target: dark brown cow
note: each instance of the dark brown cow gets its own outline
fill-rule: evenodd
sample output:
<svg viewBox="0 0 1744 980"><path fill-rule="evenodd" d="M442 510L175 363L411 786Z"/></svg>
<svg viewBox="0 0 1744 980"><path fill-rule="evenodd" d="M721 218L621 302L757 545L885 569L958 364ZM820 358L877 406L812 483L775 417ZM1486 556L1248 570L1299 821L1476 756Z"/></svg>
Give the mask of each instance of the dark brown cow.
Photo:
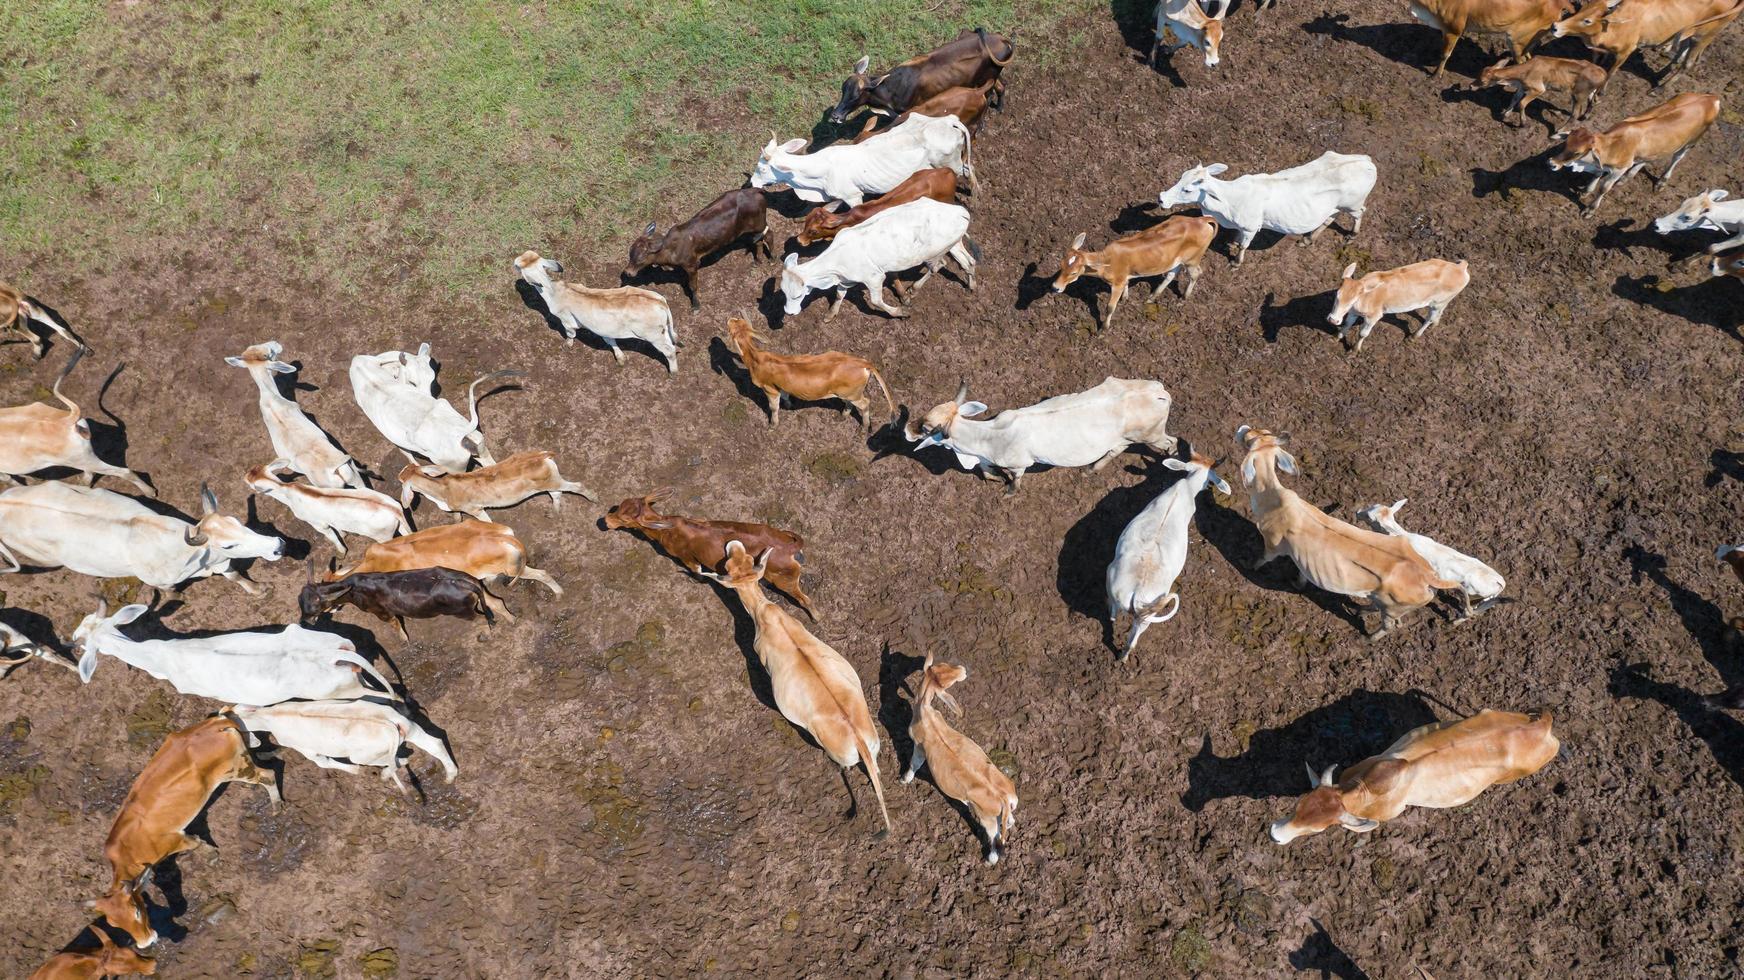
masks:
<svg viewBox="0 0 1744 980"><path fill-rule="evenodd" d="M990 104L997 110L1002 108L1002 82L991 80L978 87L953 87L916 105L890 121L889 129L899 125L911 115L920 115L938 118L955 115L972 133L978 137L986 110ZM884 117L877 113L868 113L862 131L851 141L856 144L866 140L879 131L878 124Z"/></svg>
<svg viewBox="0 0 1744 980"><path fill-rule="evenodd" d="M878 113L895 116L949 89L957 87L977 87L998 79L1002 69L1014 58L1015 46L1008 38L979 28L965 30L955 39L927 54L904 63L875 78L867 74L870 59L863 57L855 64L853 74L843 83L842 98L830 114L831 121L840 125L856 109L867 107Z"/></svg>
<svg viewBox="0 0 1744 980"><path fill-rule="evenodd" d="M604 517L606 528L639 531L649 540L696 575L704 570L717 571L725 567L727 541L740 540L754 554L770 550L765 576L767 581L795 600L815 620L816 612L800 581L803 559L803 540L799 535L758 523L698 520L656 512L655 505L673 495L672 488L664 488L649 495L624 499Z"/></svg>
<svg viewBox="0 0 1744 980"><path fill-rule="evenodd" d="M501 601L492 596L476 578L450 568L434 567L388 572L356 573L334 581L316 582L311 565L310 579L298 596L302 622L308 623L322 614L347 604L383 620L394 620L403 638L409 639L403 619L451 616L466 619L482 616L489 620L498 614L511 623L513 618Z"/></svg>
<svg viewBox="0 0 1744 980"><path fill-rule="evenodd" d="M832 238L842 230L859 224L885 210L923 198L930 198L946 204L954 203L957 189L957 175L949 168L930 168L915 173L887 193L874 200L840 211L833 211L822 205L807 215L797 239L801 246Z"/></svg>
<svg viewBox="0 0 1744 980"><path fill-rule="evenodd" d="M650 265L680 269L685 275L685 288L693 309L700 308L695 278L701 264L710 254L728 247L747 235L752 235L751 254L756 259L759 246L766 257L774 257L768 239L767 203L762 189L747 187L724 193L684 222L669 228L665 234L655 239L656 223L651 221L631 247L624 277L635 277Z"/></svg>

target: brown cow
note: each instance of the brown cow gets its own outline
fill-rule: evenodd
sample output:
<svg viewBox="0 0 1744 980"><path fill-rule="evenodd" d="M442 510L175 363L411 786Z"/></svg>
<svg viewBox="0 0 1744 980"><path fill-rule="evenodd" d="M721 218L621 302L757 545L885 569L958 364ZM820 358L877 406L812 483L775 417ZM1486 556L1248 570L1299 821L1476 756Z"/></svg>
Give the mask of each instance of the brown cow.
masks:
<svg viewBox="0 0 1744 980"><path fill-rule="evenodd" d="M768 234L767 201L762 189L746 187L723 193L688 219L671 227L656 240L656 222L651 221L631 246L623 277L635 277L650 266L675 268L683 273L685 290L694 311L700 307L697 289L697 274L702 262L711 254L720 251L749 236L751 256L756 260L759 248L768 259L773 257Z"/></svg>
<svg viewBox="0 0 1744 980"><path fill-rule="evenodd" d="M46 354L46 339L39 336L29 328L29 323L33 321L64 337L82 350L86 346L57 321L21 292L0 282L0 334L12 331L22 333L31 344L36 358L41 359Z"/></svg>
<svg viewBox="0 0 1744 980"><path fill-rule="evenodd" d="M863 433L869 431L871 403L865 392L871 380L878 382L886 400L888 417L894 418L896 413L888 386L871 361L854 355L833 351L807 355L783 355L756 348L753 326L741 316L728 319L729 345L747 367L753 385L765 394L771 428L777 424L782 396L808 401L820 401L833 398L842 401L844 413L850 406L859 412Z"/></svg>
<svg viewBox="0 0 1744 980"><path fill-rule="evenodd" d="M933 117L956 116L970 131L972 135L979 136L983 124L985 111L991 105L996 111L1002 107L1003 84L996 80L990 80L979 86L961 86L950 88L912 107L890 122L889 128L899 125L911 115L920 115ZM868 113L862 129L851 142L858 144L882 129L877 125L883 117L877 113Z"/></svg>
<svg viewBox="0 0 1744 980"><path fill-rule="evenodd" d="M803 607L815 622L816 612L801 583L804 542L800 535L759 523L702 520L657 512L656 504L669 498L675 492L665 487L647 496L626 498L604 517L605 528L638 531L661 550L685 566L693 574L724 568L726 542L739 539L758 553L770 552L766 570L767 581Z"/></svg>
<svg viewBox="0 0 1744 980"><path fill-rule="evenodd" d="M1514 94L1514 100L1503 112L1504 123L1513 115L1513 126L1524 126L1526 108L1533 102L1550 93L1571 95L1570 115L1577 121L1586 118L1596 101L1607 77L1603 68L1589 61L1543 56L1536 56L1513 66L1504 59L1483 70L1478 78L1466 87L1471 91L1500 85Z"/></svg>
<svg viewBox="0 0 1744 980"><path fill-rule="evenodd" d="M1520 62L1533 46L1569 9L1565 0L1410 0L1409 12L1418 21L1442 32L1444 39L1443 52L1431 76L1440 76L1460 38L1469 33L1503 34L1508 37L1513 61Z"/></svg>
<svg viewBox="0 0 1744 980"><path fill-rule="evenodd" d="M1118 239L1099 253L1085 250L1086 233L1080 233L1073 242L1053 283L1053 292L1061 292L1086 273L1107 282L1113 290L1101 325L1107 329L1131 279L1163 275L1163 280L1152 289L1153 296L1167 288L1184 267L1188 277L1180 298L1188 299L1201 273L1201 261L1220 228L1215 218L1174 214L1155 226Z"/></svg>
<svg viewBox="0 0 1744 980"><path fill-rule="evenodd" d="M1689 66L1696 64L1720 31L1744 10L1744 0L1591 0L1569 16L1557 21L1551 30L1555 37L1578 36L1589 48L1608 55L1607 82L1640 47L1668 46L1674 49L1671 62L1654 86L1659 88Z"/></svg>
<svg viewBox="0 0 1744 980"><path fill-rule="evenodd" d="M1697 140L1711 127L1719 112L1720 98L1715 94L1685 93L1621 122L1598 134L1582 126L1557 135L1565 140L1563 148L1548 160L1552 170L1570 169L1595 175L1584 193L1591 199L1582 203L1582 214L1593 215L1607 192L1627 176L1644 169L1649 162L1670 158L1664 173L1654 180L1655 190L1670 178L1676 167Z"/></svg>
<svg viewBox="0 0 1744 980"><path fill-rule="evenodd" d="M429 528L368 546L358 563L342 571L329 571L322 580L331 582L359 572L386 572L433 567L451 568L481 580L529 578L544 585L559 597L564 592L550 575L527 564L526 548L517 538L513 530L502 524L467 519L455 523Z"/></svg>
<svg viewBox="0 0 1744 980"><path fill-rule="evenodd" d="M29 980L93 980L137 974L154 975L156 971L156 962L133 948L115 946L105 931L99 927L92 927L101 945L97 949L83 952L67 951L53 957L31 974Z"/></svg>
<svg viewBox="0 0 1744 980"><path fill-rule="evenodd" d="M882 211L923 198L929 198L947 204L954 203L957 190L957 176L950 168L929 168L917 172L877 199L849 208L842 202L836 202L846 210L832 212L827 206L820 206L807 214L796 240L803 246L830 239L844 229L860 224Z"/></svg>
<svg viewBox="0 0 1744 980"><path fill-rule="evenodd" d="M1744 248L1716 256L1711 260L1711 272L1713 277L1731 276L1744 282Z"/></svg>
<svg viewBox="0 0 1744 980"><path fill-rule="evenodd" d="M830 122L840 124L856 109L866 105L878 114L897 115L951 88L980 86L989 81L997 81L1003 69L1015 56L1015 45L1006 37L978 28L964 30L953 40L927 54L910 60L875 78L868 75L869 59L863 56L854 66L853 74L843 83L841 100L829 114Z"/></svg>
<svg viewBox="0 0 1744 980"><path fill-rule="evenodd" d="M281 801L275 775L256 766L248 752L243 727L229 715L216 715L167 737L135 780L108 835L104 853L114 872L108 894L91 904L111 924L127 932L139 947L150 946L159 938L148 922L143 892L157 863L200 845L200 840L185 833L185 828L198 817L217 788L229 782L246 782L264 787L275 804Z"/></svg>

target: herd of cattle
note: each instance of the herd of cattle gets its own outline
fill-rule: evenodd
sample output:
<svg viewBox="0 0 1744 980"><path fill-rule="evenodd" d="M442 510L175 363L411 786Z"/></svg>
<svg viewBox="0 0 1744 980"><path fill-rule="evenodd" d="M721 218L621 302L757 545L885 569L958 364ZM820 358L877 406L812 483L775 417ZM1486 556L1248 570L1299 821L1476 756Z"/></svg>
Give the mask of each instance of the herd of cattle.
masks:
<svg viewBox="0 0 1744 980"><path fill-rule="evenodd" d="M347 638L319 626L345 603L405 629L405 617L513 618L486 585L531 578L561 596L559 583L529 563L526 545L489 514L539 495L598 497L562 475L550 451L493 457L478 423L479 388L514 376L494 371L469 385L466 416L432 392L437 373L428 347L353 357L348 370L355 402L381 435L407 457L398 500L369 487L369 475L280 389L277 377L297 370L270 341L225 360L250 372L274 457L243 476L249 492L272 499L347 556L347 534L370 541L353 563L318 575L312 559L295 624L246 631L133 640L122 629L150 610L140 603L86 615L65 651L0 625L0 671L37 659L70 668L85 682L106 655L225 707L201 723L168 737L133 784L104 847L113 882L93 906L135 944L120 948L98 927L99 950L61 953L37 974L49 978L152 971L146 889L158 863L199 843L185 831L224 782L254 782L278 800L276 778L261 762L286 746L328 769L375 769L401 789L407 746L430 754L453 780L458 770L443 743L405 714L401 694ZM656 265L680 270L693 307L700 307L696 273L706 257L745 241L772 259L767 194L785 191L819 206L803 220L799 243L829 242L813 259L787 254L776 280L787 314L798 315L811 292L832 292L831 318L853 286L890 317L909 316L915 291L950 258L972 291L979 251L957 191L978 186L970 150L987 109L1001 107L1013 42L979 28L877 77L861 58L830 118L870 110L855 140L817 149L771 138L748 181L658 237L652 222L631 248L625 279ZM0 493L0 573L55 566L97 578L131 578L163 590L218 574L255 593L242 563L281 559L286 543L221 512L217 494L203 485L198 518L179 518L93 483L108 475L156 496L140 474L97 457L82 409L60 390L88 348L38 301L0 286L0 330L23 332L41 359L48 343L32 323L77 347L51 389L59 404L0 409L0 474L18 484ZM1231 493L1213 462L1167 431L1172 398L1159 381L1115 379L993 416L963 388L901 430L916 451L942 445L964 468L1002 477L1014 493L1032 466L1101 468L1136 444L1182 475L1128 524L1107 571L1108 617L1131 620L1123 661L1149 627L1176 615L1196 497L1208 484ZM845 768L864 765L889 830L877 759L880 741L853 665L767 595L765 581L818 619L802 583L802 539L764 524L695 519L659 511L667 490L624 500L605 515L605 527L638 533L693 572L733 590L755 624L754 644L780 711ZM1283 484L1297 473L1287 434L1244 425L1236 434L1242 483L1266 549L1258 563L1290 557L1300 580L1379 613L1378 637L1446 591L1472 616L1498 602L1505 580L1490 566L1398 524L1404 500L1359 511L1371 531L1320 511ZM1109 324L1131 279L1187 275L1180 295L1189 297L1218 230L1235 230L1234 265L1263 229L1312 240L1342 214L1356 236L1379 172L1368 156L1329 152L1294 169L1223 179L1225 163L1191 167L1158 199L1165 208L1194 208L1094 252L1078 234L1060 266L1055 291L1088 274L1112 288L1102 321ZM1516 96L1504 119L1549 92L1567 92L1580 119L1624 59L1640 45L1665 45L1672 75L1693 66L1744 0L1597 0L1571 13L1557 0L1415 0L1412 14L1446 33L1442 65L1463 33L1504 32L1515 55L1474 84L1508 86ZM1532 774L1558 753L1549 714L1483 713L1415 730L1343 774L1308 771L1314 788L1269 832L1279 844L1338 825L1364 833L1410 806L1457 807L1493 784ZM906 783L924 764L941 791L963 802L984 836L987 863L999 860L1018 805L1012 781L938 711L967 670L928 658L914 705ZM1682 95L1603 131L1569 130L1550 165L1593 175L1585 208L1650 161L1667 161L1663 181L1718 114L1717 95ZM645 343L676 373L677 326L662 294L631 286L594 288L553 278L563 266L530 250L513 261L571 342L584 330L602 339L622 365L622 342ZM776 354L747 319L732 317L725 332L776 425L782 399L839 400L870 428L868 386L877 380L894 428L897 406L874 363L849 353ZM1353 354L1384 315L1425 310L1419 337L1471 280L1467 262L1431 259L1358 278L1346 268L1329 319ZM1743 275L1744 206L1711 189L1656 222L1661 233L1714 228L1731 237L1712 246L1715 274ZM1218 63L1225 1L1164 0L1158 7L1158 51L1171 35ZM1611 56L1610 67L1529 55L1539 39L1571 33ZM418 496L459 520L414 531L408 517ZM884 294L887 279L919 267L920 277L892 305ZM22 478L56 469L84 475L83 484Z"/></svg>

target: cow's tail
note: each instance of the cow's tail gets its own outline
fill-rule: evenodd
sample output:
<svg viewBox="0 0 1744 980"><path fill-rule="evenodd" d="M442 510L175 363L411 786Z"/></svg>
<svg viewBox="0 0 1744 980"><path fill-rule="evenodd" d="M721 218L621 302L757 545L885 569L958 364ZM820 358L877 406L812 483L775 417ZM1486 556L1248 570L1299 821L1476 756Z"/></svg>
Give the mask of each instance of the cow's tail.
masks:
<svg viewBox="0 0 1744 980"><path fill-rule="evenodd" d="M1002 61L993 51L985 28L977 26L975 31L983 51L994 64L1002 68L1010 63L1015 56L1015 43L1016 31L1007 40L1013 51Z"/></svg>
<svg viewBox="0 0 1744 980"><path fill-rule="evenodd" d="M669 304L665 306L665 329L668 342L675 349L681 345L676 332L675 321Z"/></svg>
<svg viewBox="0 0 1744 980"><path fill-rule="evenodd" d="M969 252L973 260L978 264L982 261L982 251L977 242L965 235L962 240L963 243Z"/></svg>
<svg viewBox="0 0 1744 980"><path fill-rule="evenodd" d="M867 365L873 378L877 381L887 403L888 418L894 423L896 416L896 411L890 389L875 366Z"/></svg>
<svg viewBox="0 0 1744 980"><path fill-rule="evenodd" d="M239 705L232 704L214 713L222 717L234 725L243 738L247 749L257 749L262 745L258 735L251 731L235 712Z"/></svg>
<svg viewBox="0 0 1744 980"><path fill-rule="evenodd" d="M875 753L869 750L867 741L856 731L855 736L861 759L871 780L880 809L885 829L879 836L887 836L891 829L891 825L881 784Z"/></svg>
<svg viewBox="0 0 1744 980"><path fill-rule="evenodd" d="M1674 47L1693 36L1694 32L1707 25L1718 21L1722 21L1737 16L1744 7L1744 0L1739 0L1730 9L1691 24L1682 29L1668 42L1668 46Z"/></svg>
<svg viewBox="0 0 1744 980"><path fill-rule="evenodd" d="M0 574L7 574L21 571L22 565L13 553L5 546L4 542L0 540L0 558L5 564L0 567Z"/></svg>
<svg viewBox="0 0 1744 980"><path fill-rule="evenodd" d="M391 683L365 658L354 651L346 650L335 654L335 664L351 666L366 674L377 682L382 688L381 694L394 700L402 700L400 696L395 692Z"/></svg>
<svg viewBox="0 0 1744 980"><path fill-rule="evenodd" d="M470 424L473 429L478 429L477 402L477 389L478 385L488 380L509 377L522 377L524 373L516 370L499 370L482 375L473 381L469 388L469 402Z"/></svg>
<svg viewBox="0 0 1744 980"><path fill-rule="evenodd" d="M61 385L74 369L86 351L81 345L73 354L66 365L57 377L51 390L54 397L67 407L68 411L75 416L82 414L78 405L61 393Z"/></svg>
<svg viewBox="0 0 1744 980"><path fill-rule="evenodd" d="M416 722L405 718L406 728L404 738L406 742L423 751L439 762L444 768L446 782L452 783L458 772L458 768L442 741L423 729Z"/></svg>
<svg viewBox="0 0 1744 980"><path fill-rule="evenodd" d="M962 121L954 116L950 116L950 121L961 135L963 141L962 146L961 164L962 168L958 175L968 178L971 193L979 193L978 181L972 162L972 153L973 135Z"/></svg>

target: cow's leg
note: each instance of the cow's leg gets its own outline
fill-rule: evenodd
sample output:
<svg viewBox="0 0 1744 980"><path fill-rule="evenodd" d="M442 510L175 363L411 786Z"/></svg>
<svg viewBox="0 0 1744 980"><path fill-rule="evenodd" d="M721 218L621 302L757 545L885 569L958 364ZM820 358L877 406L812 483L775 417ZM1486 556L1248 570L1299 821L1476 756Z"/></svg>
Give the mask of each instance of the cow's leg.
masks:
<svg viewBox="0 0 1744 980"><path fill-rule="evenodd" d="M1260 568L1282 556L1284 552L1274 545L1268 544L1264 549L1262 555L1247 566L1251 570Z"/></svg>
<svg viewBox="0 0 1744 980"><path fill-rule="evenodd" d="M1654 180L1653 185L1656 190L1669 180L1678 165L1690 150L1692 144L1687 144L1674 154L1665 172L1658 178Z"/></svg>
<svg viewBox="0 0 1744 980"><path fill-rule="evenodd" d="M262 594L260 589L239 571L233 569L222 572L222 576L235 583L250 595L258 595Z"/></svg>
<svg viewBox="0 0 1744 980"><path fill-rule="evenodd" d="M764 388L762 390L766 401L769 426L773 428L777 425L780 407L781 394L778 389Z"/></svg>
<svg viewBox="0 0 1744 980"><path fill-rule="evenodd" d="M616 340L611 338L605 338L605 341L608 345L617 363L621 367L625 363L623 355Z"/></svg>
<svg viewBox="0 0 1744 980"><path fill-rule="evenodd" d="M860 399L848 401L859 414L863 434L869 434L870 428L870 413L871 400L863 395Z"/></svg>
<svg viewBox="0 0 1744 980"><path fill-rule="evenodd" d="M902 783L911 783L919 769L925 764L926 758L923 745L915 741L908 765L901 777Z"/></svg>
<svg viewBox="0 0 1744 980"><path fill-rule="evenodd" d="M700 309L700 302L697 290L697 276L698 272L696 268L684 268L684 288L691 305L693 311Z"/></svg>
<svg viewBox="0 0 1744 980"><path fill-rule="evenodd" d="M1525 88L1521 87L1515 92L1515 96L1510 105L1504 112L1503 117L1506 122L1511 115L1514 119L1509 125L1520 127L1525 125L1525 108L1535 96L1529 96Z"/></svg>
<svg viewBox="0 0 1744 980"><path fill-rule="evenodd" d="M1021 468L1003 468L1002 472L1008 482L1005 492L1007 496L1015 495L1019 489L1025 470Z"/></svg>
<svg viewBox="0 0 1744 980"><path fill-rule="evenodd" d="M1744 233L1715 243L1707 247L1706 251L1711 254L1716 254L1744 244Z"/></svg>
<svg viewBox="0 0 1744 980"><path fill-rule="evenodd" d="M325 537L333 543L337 552L342 555L346 554L347 550L344 540L337 530L330 526L323 526L318 529Z"/></svg>
<svg viewBox="0 0 1744 980"><path fill-rule="evenodd" d="M1438 322L1446 309L1447 303L1431 304L1423 322L1417 330L1410 335L1414 339L1419 337Z"/></svg>
<svg viewBox="0 0 1744 980"><path fill-rule="evenodd" d="M920 278L909 288L908 301L912 302L913 295L942 267L944 257L940 256L923 263L924 272Z"/></svg>
<svg viewBox="0 0 1744 980"><path fill-rule="evenodd" d="M837 287L835 293L825 317L825 323L831 320L838 314L846 295L846 287Z"/></svg>
<svg viewBox="0 0 1744 980"><path fill-rule="evenodd" d="M1187 266L1187 278L1180 297L1185 301L1189 299L1201 274L1202 268L1199 263Z"/></svg>
<svg viewBox="0 0 1744 980"><path fill-rule="evenodd" d="M1114 313L1126 291L1128 280L1121 279L1111 284L1111 290L1107 312L1103 316L1102 327L1105 331L1111 326Z"/></svg>
<svg viewBox="0 0 1744 980"><path fill-rule="evenodd" d="M1176 281L1180 267L1172 267L1151 289L1150 296L1153 300L1160 294L1165 293L1170 286Z"/></svg>
<svg viewBox="0 0 1744 980"><path fill-rule="evenodd" d="M566 339L566 346L573 346L581 328L579 318L570 313L559 314L558 319Z"/></svg>
<svg viewBox="0 0 1744 980"><path fill-rule="evenodd" d="M263 787L267 792L271 801L275 807L283 802L276 774L270 769L265 769L249 764L237 775L238 780Z"/></svg>
<svg viewBox="0 0 1744 980"><path fill-rule="evenodd" d="M1105 454L1092 464L1091 468L1092 472L1102 471L1106 466L1125 452L1125 447L1119 447Z"/></svg>
<svg viewBox="0 0 1744 980"><path fill-rule="evenodd" d="M1384 314L1371 318L1364 317L1352 353L1360 353L1365 341L1377 323L1383 318Z"/></svg>
<svg viewBox="0 0 1744 980"><path fill-rule="evenodd" d="M1441 75L1455 48L1463 31L1463 23L1444 28L1444 47L1440 58L1434 70L1430 73L1433 78Z"/></svg>
<svg viewBox="0 0 1744 980"><path fill-rule="evenodd" d="M394 621L399 633L404 641L410 642L409 632L406 627L403 616L395 615Z"/></svg>
<svg viewBox="0 0 1744 980"><path fill-rule="evenodd" d="M872 285L868 285L866 294L869 304L894 318L906 318L909 314L908 310L890 305L885 299L883 282Z"/></svg>
<svg viewBox="0 0 1744 980"><path fill-rule="evenodd" d="M1627 169L1616 171L1609 177L1604 180L1597 194L1584 212L1589 215L1595 213L1603 199L1610 190L1624 179L1643 169L1646 164L1638 162Z"/></svg>
<svg viewBox="0 0 1744 980"><path fill-rule="evenodd" d="M968 288L972 293L976 287L976 263L972 254L966 246L964 241L960 240L952 246L948 253L951 257L965 273Z"/></svg>
<svg viewBox="0 0 1744 980"><path fill-rule="evenodd" d="M1337 215L1336 211L1317 227L1302 238L1297 243L1299 247L1305 247L1313 243L1318 234L1331 226Z"/></svg>
<svg viewBox="0 0 1744 980"><path fill-rule="evenodd" d="M1233 263L1234 267L1240 267L1244 261L1246 252L1254 239L1257 235L1257 231L1242 230L1236 246L1236 255Z"/></svg>
<svg viewBox="0 0 1744 980"><path fill-rule="evenodd" d="M563 590L550 575L543 571L529 566L523 566L518 577L528 578L543 585L552 591L554 595L559 597L563 596Z"/></svg>

